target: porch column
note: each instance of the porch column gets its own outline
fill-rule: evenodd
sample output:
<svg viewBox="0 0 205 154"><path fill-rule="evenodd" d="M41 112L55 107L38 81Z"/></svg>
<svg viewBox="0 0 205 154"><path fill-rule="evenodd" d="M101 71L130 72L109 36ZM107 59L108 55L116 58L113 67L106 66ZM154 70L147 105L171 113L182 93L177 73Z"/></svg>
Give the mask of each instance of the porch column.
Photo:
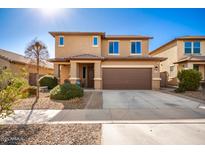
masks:
<svg viewBox="0 0 205 154"><path fill-rule="evenodd" d="M60 64L54 64L54 75L58 80L59 83L60 81Z"/></svg>
<svg viewBox="0 0 205 154"><path fill-rule="evenodd" d="M94 63L94 88L97 89L102 89L102 80L101 65L101 61L98 61Z"/></svg>
<svg viewBox="0 0 205 154"><path fill-rule="evenodd" d="M77 71L78 67L77 66L77 62L73 61L71 61L70 64L71 68L70 66L70 82L73 84L75 84L78 79L77 76Z"/></svg>
<svg viewBox="0 0 205 154"><path fill-rule="evenodd" d="M199 72L201 72L202 76L202 80L205 80L205 65L199 65Z"/></svg>
<svg viewBox="0 0 205 154"><path fill-rule="evenodd" d="M61 64L60 75L60 83L62 84L66 81L64 80L69 80L69 79L70 69L69 71L70 67L69 69L70 66L65 64Z"/></svg>
<svg viewBox="0 0 205 154"><path fill-rule="evenodd" d="M160 80L161 82L160 73L160 62L156 62L154 66L152 68L152 89L155 90L159 90L160 88Z"/></svg>

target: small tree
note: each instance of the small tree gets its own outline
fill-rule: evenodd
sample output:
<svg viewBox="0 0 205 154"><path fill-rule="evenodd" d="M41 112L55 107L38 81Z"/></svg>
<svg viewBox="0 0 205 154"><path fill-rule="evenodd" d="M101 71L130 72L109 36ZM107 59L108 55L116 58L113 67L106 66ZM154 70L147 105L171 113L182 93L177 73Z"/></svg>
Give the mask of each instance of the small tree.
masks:
<svg viewBox="0 0 205 154"><path fill-rule="evenodd" d="M26 57L30 58L33 62L34 60L37 70L36 68L37 73L36 71L37 75L36 77L37 89L36 100L38 100L39 96L39 71L40 63L43 64L44 64L45 60L49 57L48 51L46 46L43 42L36 39L35 39L30 42L30 43L27 47L25 51L25 53Z"/></svg>
<svg viewBox="0 0 205 154"><path fill-rule="evenodd" d="M200 81L202 80L202 74L199 72L193 69L188 69L190 70L183 70L178 72L177 76L179 80L179 88L175 91L179 92L190 91L194 91L198 89L200 85Z"/></svg>

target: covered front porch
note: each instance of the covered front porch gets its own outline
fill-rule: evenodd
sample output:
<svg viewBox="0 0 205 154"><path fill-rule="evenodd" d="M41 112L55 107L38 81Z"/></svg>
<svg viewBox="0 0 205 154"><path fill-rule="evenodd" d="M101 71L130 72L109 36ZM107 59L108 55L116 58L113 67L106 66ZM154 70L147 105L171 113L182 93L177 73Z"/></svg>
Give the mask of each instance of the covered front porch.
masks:
<svg viewBox="0 0 205 154"><path fill-rule="evenodd" d="M202 74L202 79L204 82L205 78L205 62L188 62L184 63L180 63L178 66L179 70L186 69L194 69L198 71Z"/></svg>
<svg viewBox="0 0 205 154"><path fill-rule="evenodd" d="M205 78L205 56L195 56L191 55L193 56L189 56L182 59L175 63L176 64L178 64L178 70L187 69L194 69L198 71L202 74L202 79L204 82Z"/></svg>
<svg viewBox="0 0 205 154"><path fill-rule="evenodd" d="M86 61L80 60L82 61L71 61L70 64L70 77L68 78L71 83L73 84L78 83L84 88L89 88L100 89L102 88L101 67L101 61ZM63 72L62 70L61 72Z"/></svg>
<svg viewBox="0 0 205 154"><path fill-rule="evenodd" d="M102 88L101 67L101 61L99 60L88 61L82 60L70 60L72 61L61 63L57 62L53 65L56 67L55 76L57 76L59 80L59 81L62 85L65 82L69 82L73 84L80 84L80 86L84 88L95 89L100 89Z"/></svg>

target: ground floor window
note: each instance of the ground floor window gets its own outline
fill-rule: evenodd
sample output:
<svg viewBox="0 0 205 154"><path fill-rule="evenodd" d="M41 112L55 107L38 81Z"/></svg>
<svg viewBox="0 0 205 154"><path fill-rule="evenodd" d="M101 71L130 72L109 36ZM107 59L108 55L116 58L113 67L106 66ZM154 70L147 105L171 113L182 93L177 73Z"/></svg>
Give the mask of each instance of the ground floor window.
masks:
<svg viewBox="0 0 205 154"><path fill-rule="evenodd" d="M193 69L199 71L199 65L195 64L193 65Z"/></svg>
<svg viewBox="0 0 205 154"><path fill-rule="evenodd" d="M170 66L170 72L173 72L174 70L174 66Z"/></svg>

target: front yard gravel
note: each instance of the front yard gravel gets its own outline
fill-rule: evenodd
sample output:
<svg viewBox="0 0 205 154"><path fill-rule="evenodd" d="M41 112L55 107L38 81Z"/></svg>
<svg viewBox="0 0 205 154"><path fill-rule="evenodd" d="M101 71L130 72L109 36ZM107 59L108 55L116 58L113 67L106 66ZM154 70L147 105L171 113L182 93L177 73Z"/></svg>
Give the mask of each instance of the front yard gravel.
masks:
<svg viewBox="0 0 205 154"><path fill-rule="evenodd" d="M35 97L31 97L26 99L18 100L14 106L13 109L16 110L22 110L41 109L54 109L58 110L67 109L102 109L102 102L103 104L102 96L102 92L96 91L85 91L84 94L85 95L81 98L76 98L69 100L51 100L49 97L49 93L40 93L40 97L37 103L34 104L35 101Z"/></svg>
<svg viewBox="0 0 205 154"><path fill-rule="evenodd" d="M18 144L25 145L29 144L54 145L59 144L80 145L86 145L97 144L101 144L101 124L31 124L27 125L0 125L0 144L3 145L3 144L10 145L10 144L14 145Z"/></svg>

